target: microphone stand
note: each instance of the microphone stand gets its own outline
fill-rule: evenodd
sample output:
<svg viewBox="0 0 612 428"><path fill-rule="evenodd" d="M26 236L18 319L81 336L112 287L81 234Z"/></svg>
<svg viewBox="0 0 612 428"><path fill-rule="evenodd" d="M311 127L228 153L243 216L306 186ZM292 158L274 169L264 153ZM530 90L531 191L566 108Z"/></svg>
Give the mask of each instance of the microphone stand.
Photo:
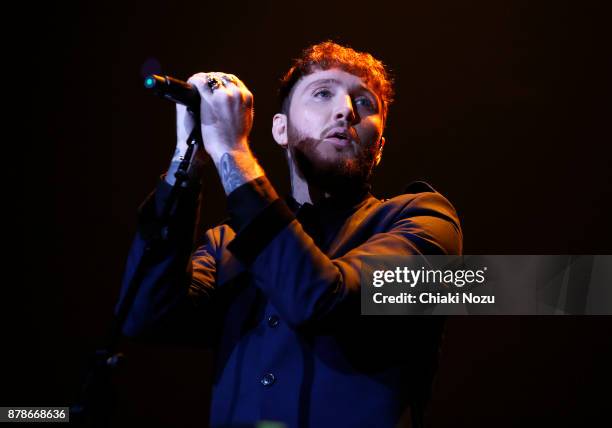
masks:
<svg viewBox="0 0 612 428"><path fill-rule="evenodd" d="M196 123L187 140L188 149L175 174L176 180L162 210L157 234L153 238L151 244L146 246L145 250L127 287L125 297L121 303L111 324L109 332L105 341L106 345L100 349L96 350L89 362L89 368L82 384L78 402L70 407L70 422L78 426L94 428L104 428L109 427L114 406L114 393L112 385L112 378L114 370L121 364L125 357L118 349L124 323L131 309L143 278L148 261L155 246L155 242L166 240L168 236L168 226L170 214L177 198L179 188L189 180L188 169L196 148L203 149L203 145L200 126ZM188 108L195 118L199 118L199 108Z"/></svg>

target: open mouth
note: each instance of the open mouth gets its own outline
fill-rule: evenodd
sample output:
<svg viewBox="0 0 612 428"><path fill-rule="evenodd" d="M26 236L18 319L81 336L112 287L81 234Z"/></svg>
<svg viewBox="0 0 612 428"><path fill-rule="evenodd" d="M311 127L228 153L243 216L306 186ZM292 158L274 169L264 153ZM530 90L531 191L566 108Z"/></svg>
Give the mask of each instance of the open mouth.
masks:
<svg viewBox="0 0 612 428"><path fill-rule="evenodd" d="M348 134L345 132L336 132L329 134L327 138L334 138L342 140L348 140Z"/></svg>
<svg viewBox="0 0 612 428"><path fill-rule="evenodd" d="M327 141L339 146L345 146L349 144L351 140L351 135L347 129L337 128L330 131L325 138Z"/></svg>

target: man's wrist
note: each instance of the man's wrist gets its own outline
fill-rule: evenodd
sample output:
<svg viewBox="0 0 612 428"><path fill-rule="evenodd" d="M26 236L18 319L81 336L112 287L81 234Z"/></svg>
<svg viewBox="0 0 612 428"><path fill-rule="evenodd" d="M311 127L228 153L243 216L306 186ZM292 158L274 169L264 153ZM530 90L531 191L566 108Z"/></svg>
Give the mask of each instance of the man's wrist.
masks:
<svg viewBox="0 0 612 428"><path fill-rule="evenodd" d="M207 152L213 161L215 165L218 165L220 161L224 154L228 153L233 154L244 154L251 153L247 138L234 144L214 143L216 144L204 144Z"/></svg>
<svg viewBox="0 0 612 428"><path fill-rule="evenodd" d="M226 196L245 183L265 175L263 170L260 166L247 145L243 147L209 153L217 169L226 194Z"/></svg>

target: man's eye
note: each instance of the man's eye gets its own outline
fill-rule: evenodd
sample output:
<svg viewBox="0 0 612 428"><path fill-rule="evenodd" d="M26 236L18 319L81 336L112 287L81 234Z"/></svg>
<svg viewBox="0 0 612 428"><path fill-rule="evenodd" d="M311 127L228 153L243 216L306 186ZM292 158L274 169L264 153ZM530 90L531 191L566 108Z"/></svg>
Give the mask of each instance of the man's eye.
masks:
<svg viewBox="0 0 612 428"><path fill-rule="evenodd" d="M332 93L327 89L319 89L314 93L314 97L323 98L327 98L331 97Z"/></svg>
<svg viewBox="0 0 612 428"><path fill-rule="evenodd" d="M355 104L364 106L368 108L372 108L374 107L372 102L366 97L360 97L355 100Z"/></svg>

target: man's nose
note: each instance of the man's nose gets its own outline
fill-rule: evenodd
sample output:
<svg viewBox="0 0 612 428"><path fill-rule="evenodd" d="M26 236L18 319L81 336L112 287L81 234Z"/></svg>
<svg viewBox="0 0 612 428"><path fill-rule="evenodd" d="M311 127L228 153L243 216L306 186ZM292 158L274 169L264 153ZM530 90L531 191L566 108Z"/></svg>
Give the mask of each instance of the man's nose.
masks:
<svg viewBox="0 0 612 428"><path fill-rule="evenodd" d="M342 97L341 96L334 113L334 119L338 121L341 120L346 120L348 124L354 124L359 122L359 118L354 107L352 98L348 94Z"/></svg>

